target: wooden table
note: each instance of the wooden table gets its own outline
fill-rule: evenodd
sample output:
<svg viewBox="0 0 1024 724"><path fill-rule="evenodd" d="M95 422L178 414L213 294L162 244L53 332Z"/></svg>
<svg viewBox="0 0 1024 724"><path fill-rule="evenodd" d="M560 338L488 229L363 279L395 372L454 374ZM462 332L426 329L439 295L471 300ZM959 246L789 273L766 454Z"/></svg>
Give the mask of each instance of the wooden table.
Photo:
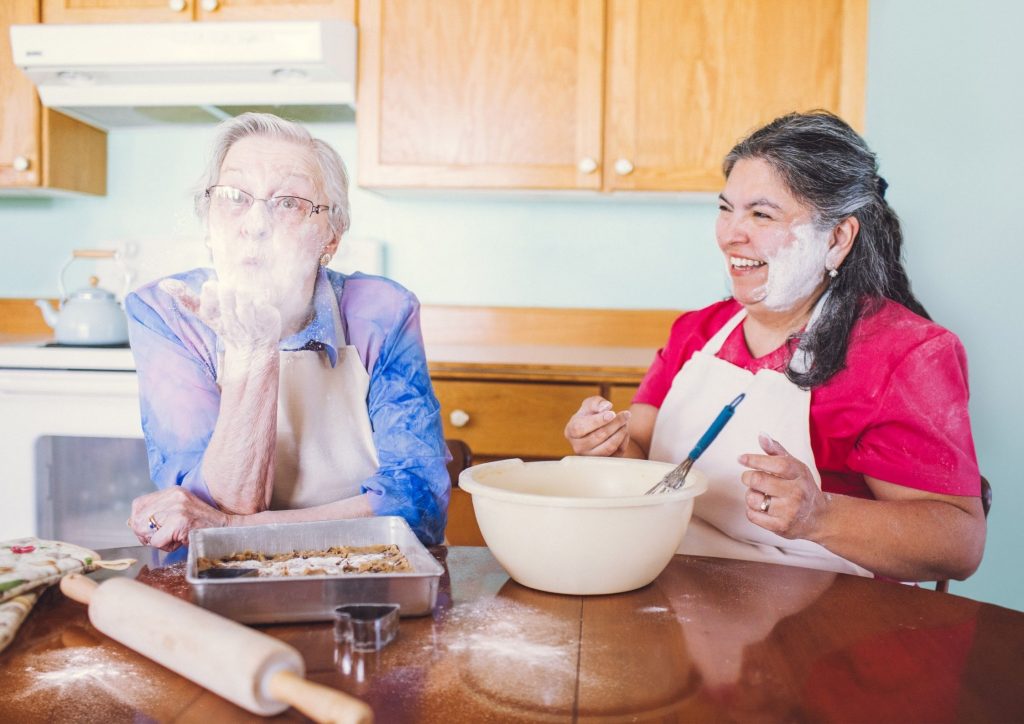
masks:
<svg viewBox="0 0 1024 724"><path fill-rule="evenodd" d="M359 695L373 707L379 722L590 721L1024 721L1024 613L928 590L848 576L754 563L678 556L653 584L632 593L593 597L561 596L534 591L511 581L486 548L434 549L447 570L433 616L402 619L398 638L379 653L356 654L335 648L329 623L263 627L303 652L310 679ZM90 626L84 608L51 589L44 595L9 648L0 655L0 722L142 721L214 722L250 720L248 713L108 639ZM131 552L140 562L128 573L151 585L186 598L191 594L183 578L184 565L145 547L106 552L104 558ZM281 718L302 719L293 709Z"/></svg>

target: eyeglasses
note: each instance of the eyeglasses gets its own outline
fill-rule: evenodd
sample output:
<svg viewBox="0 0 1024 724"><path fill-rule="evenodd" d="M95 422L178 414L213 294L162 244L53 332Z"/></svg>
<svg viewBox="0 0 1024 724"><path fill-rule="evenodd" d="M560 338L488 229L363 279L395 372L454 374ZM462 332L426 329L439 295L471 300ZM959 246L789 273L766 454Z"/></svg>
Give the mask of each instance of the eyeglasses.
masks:
<svg viewBox="0 0 1024 724"><path fill-rule="evenodd" d="M319 205L305 198L294 196L275 196L268 199L258 199L248 192L231 186L215 185L206 189L205 196L210 200L211 206L216 212L233 217L242 216L251 208L255 201L264 201L274 221L283 224L297 224L313 215L329 209L329 205Z"/></svg>

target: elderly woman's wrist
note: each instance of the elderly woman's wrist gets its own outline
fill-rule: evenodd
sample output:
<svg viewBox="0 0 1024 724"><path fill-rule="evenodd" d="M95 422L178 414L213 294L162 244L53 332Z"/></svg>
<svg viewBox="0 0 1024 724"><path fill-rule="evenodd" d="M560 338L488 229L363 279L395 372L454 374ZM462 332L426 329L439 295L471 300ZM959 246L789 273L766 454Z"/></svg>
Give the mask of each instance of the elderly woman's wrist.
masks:
<svg viewBox="0 0 1024 724"><path fill-rule="evenodd" d="M246 525L245 521L246 515L226 512L223 515L223 521L221 527L237 527Z"/></svg>
<svg viewBox="0 0 1024 724"><path fill-rule="evenodd" d="M224 346L226 363L231 362L241 364L263 363L273 360L277 360L279 352L277 344L272 342L246 343L241 344L225 342Z"/></svg>

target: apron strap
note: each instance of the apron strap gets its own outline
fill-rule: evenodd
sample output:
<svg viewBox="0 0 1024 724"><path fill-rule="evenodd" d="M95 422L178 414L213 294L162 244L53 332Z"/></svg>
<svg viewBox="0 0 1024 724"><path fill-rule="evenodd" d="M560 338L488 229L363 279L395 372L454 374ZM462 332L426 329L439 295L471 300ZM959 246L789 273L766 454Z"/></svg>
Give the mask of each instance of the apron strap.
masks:
<svg viewBox="0 0 1024 724"><path fill-rule="evenodd" d="M728 337L734 330L747 316L747 312L745 308L741 308L741 310L728 321L704 346L701 351L712 356L716 355L721 348Z"/></svg>

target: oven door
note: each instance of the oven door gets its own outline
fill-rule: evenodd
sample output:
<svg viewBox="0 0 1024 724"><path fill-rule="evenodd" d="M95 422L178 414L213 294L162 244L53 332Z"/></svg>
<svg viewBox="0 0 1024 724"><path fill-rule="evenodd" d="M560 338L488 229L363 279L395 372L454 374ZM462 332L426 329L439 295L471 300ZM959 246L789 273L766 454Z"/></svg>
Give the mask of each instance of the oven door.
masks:
<svg viewBox="0 0 1024 724"><path fill-rule="evenodd" d="M114 547L138 543L125 524L134 497L153 490L141 430L136 373L123 371L24 370L1 369L0 374L0 438L5 454L4 504L0 508L0 539L30 535L72 542L94 548Z"/></svg>

